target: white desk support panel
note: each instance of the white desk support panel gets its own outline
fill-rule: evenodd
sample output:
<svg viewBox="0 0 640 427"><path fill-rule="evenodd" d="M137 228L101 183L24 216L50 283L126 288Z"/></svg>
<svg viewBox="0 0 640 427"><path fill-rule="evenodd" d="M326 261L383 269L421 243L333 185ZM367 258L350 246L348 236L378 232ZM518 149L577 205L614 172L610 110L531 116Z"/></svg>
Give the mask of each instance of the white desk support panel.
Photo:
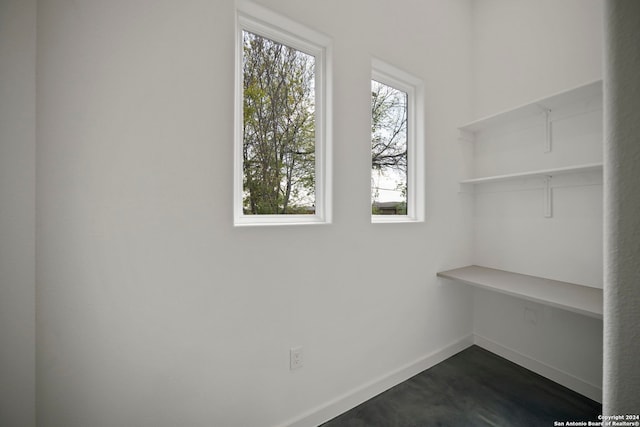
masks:
<svg viewBox="0 0 640 427"><path fill-rule="evenodd" d="M602 319L603 313L603 296L602 289L571 283L558 281L473 265L437 273L437 276L450 279L481 288L517 297L555 307L592 317Z"/></svg>

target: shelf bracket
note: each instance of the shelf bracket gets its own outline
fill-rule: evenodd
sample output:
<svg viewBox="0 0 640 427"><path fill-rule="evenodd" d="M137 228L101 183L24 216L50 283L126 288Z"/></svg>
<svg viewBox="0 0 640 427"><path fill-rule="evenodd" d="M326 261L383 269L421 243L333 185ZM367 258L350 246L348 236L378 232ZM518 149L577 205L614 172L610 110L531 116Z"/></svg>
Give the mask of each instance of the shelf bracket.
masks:
<svg viewBox="0 0 640 427"><path fill-rule="evenodd" d="M552 125L550 117L551 110L546 107L544 111L545 117L545 141L544 152L549 154L552 150Z"/></svg>
<svg viewBox="0 0 640 427"><path fill-rule="evenodd" d="M552 191L551 182L552 176L545 176L544 181L545 186L544 189L544 218L553 218L552 201Z"/></svg>

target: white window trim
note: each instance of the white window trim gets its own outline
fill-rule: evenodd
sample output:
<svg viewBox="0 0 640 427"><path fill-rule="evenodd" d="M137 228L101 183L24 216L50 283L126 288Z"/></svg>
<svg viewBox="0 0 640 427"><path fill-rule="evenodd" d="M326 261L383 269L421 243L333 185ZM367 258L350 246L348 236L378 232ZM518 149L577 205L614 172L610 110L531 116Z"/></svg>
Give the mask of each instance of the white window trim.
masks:
<svg viewBox="0 0 640 427"><path fill-rule="evenodd" d="M331 162L332 154L331 150L332 124L330 111L332 87L331 64L331 39L326 36L250 1L244 0L236 0L235 76L234 161L234 226L290 225L299 224L327 224L331 222L332 210L331 202L332 178ZM315 77L315 131L316 135L315 148L315 215L244 215L243 210L243 82L242 64L243 54L242 43L244 30L279 42L315 57L316 72Z"/></svg>
<svg viewBox="0 0 640 427"><path fill-rule="evenodd" d="M424 85L420 79L396 67L376 58L372 58L372 68L371 79L405 92L408 96L407 107L408 112L407 121L407 188L407 215L371 215L371 223L406 223L423 222L425 216L424 179Z"/></svg>

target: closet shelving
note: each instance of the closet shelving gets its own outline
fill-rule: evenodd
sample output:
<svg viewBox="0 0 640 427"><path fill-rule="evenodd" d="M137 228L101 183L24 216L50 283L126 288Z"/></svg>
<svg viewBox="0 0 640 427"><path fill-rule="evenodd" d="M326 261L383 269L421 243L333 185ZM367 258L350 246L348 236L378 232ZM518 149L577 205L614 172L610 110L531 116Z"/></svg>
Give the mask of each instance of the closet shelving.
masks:
<svg viewBox="0 0 640 427"><path fill-rule="evenodd" d="M602 318L602 289L589 286L565 282L474 265L436 273L438 276L481 288L521 298L597 318ZM552 135L551 116L554 111L575 104L587 104L595 101L601 109L602 81L598 80L587 84L540 99L512 109L471 122L459 128L462 140L473 143L478 135L483 132L513 126L518 123L534 120L542 120L546 128L542 143L544 152L548 153L552 151ZM479 185L508 181L515 181L541 177L545 194L545 217L552 217L551 204L552 191L551 180L554 176L601 172L604 166L599 162L580 164L571 164L553 168L521 171L514 173L475 177L458 181L462 189L474 189Z"/></svg>
<svg viewBox="0 0 640 427"><path fill-rule="evenodd" d="M602 80L593 82L534 101L509 110L480 119L459 127L462 140L473 142L477 133L493 128L498 128L530 118L544 117L546 123L545 142L545 151L550 153L552 134L550 113L564 106L589 101L602 96ZM589 164L569 165L552 169L525 171L508 174L471 178L460 181L461 185L490 183L532 177L549 177L566 174L588 172L602 170L602 163L591 163Z"/></svg>
<svg viewBox="0 0 640 427"><path fill-rule="evenodd" d="M573 88L517 107L476 120L459 127L460 131L467 136L472 135L477 132L493 127L498 127L524 119L528 117L539 115L547 111L552 111L562 106L587 101L602 94L602 81L598 80L590 83Z"/></svg>
<svg viewBox="0 0 640 427"><path fill-rule="evenodd" d="M565 282L473 265L436 273L440 277L447 278L477 287L517 297L596 318L602 318L603 295L601 289Z"/></svg>
<svg viewBox="0 0 640 427"><path fill-rule="evenodd" d="M464 185L471 184L480 184L525 178L540 177L549 177L567 174L597 171L601 171L603 166L602 163L589 163L591 164L574 165L550 169L530 171L508 174L468 179L459 181L459 183Z"/></svg>

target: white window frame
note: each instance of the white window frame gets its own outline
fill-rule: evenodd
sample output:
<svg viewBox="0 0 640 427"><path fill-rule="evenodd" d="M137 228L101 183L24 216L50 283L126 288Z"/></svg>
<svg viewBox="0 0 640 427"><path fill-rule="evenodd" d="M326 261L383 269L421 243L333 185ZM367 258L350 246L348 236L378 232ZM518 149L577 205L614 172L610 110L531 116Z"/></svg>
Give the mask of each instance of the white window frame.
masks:
<svg viewBox="0 0 640 427"><path fill-rule="evenodd" d="M313 224L326 224L331 222L331 145L332 127L330 110L331 100L331 39L326 36L250 1L238 0L236 6L235 104L234 159L234 226ZM247 31L283 44L315 57L315 213L306 215L296 214L264 215L245 215L243 210L243 53L243 31Z"/></svg>
<svg viewBox="0 0 640 427"><path fill-rule="evenodd" d="M396 67L376 58L372 58L372 66L371 79L407 93L407 205L407 215L377 215L371 214L371 223L404 223L423 222L425 217L424 180L424 87L422 80Z"/></svg>

